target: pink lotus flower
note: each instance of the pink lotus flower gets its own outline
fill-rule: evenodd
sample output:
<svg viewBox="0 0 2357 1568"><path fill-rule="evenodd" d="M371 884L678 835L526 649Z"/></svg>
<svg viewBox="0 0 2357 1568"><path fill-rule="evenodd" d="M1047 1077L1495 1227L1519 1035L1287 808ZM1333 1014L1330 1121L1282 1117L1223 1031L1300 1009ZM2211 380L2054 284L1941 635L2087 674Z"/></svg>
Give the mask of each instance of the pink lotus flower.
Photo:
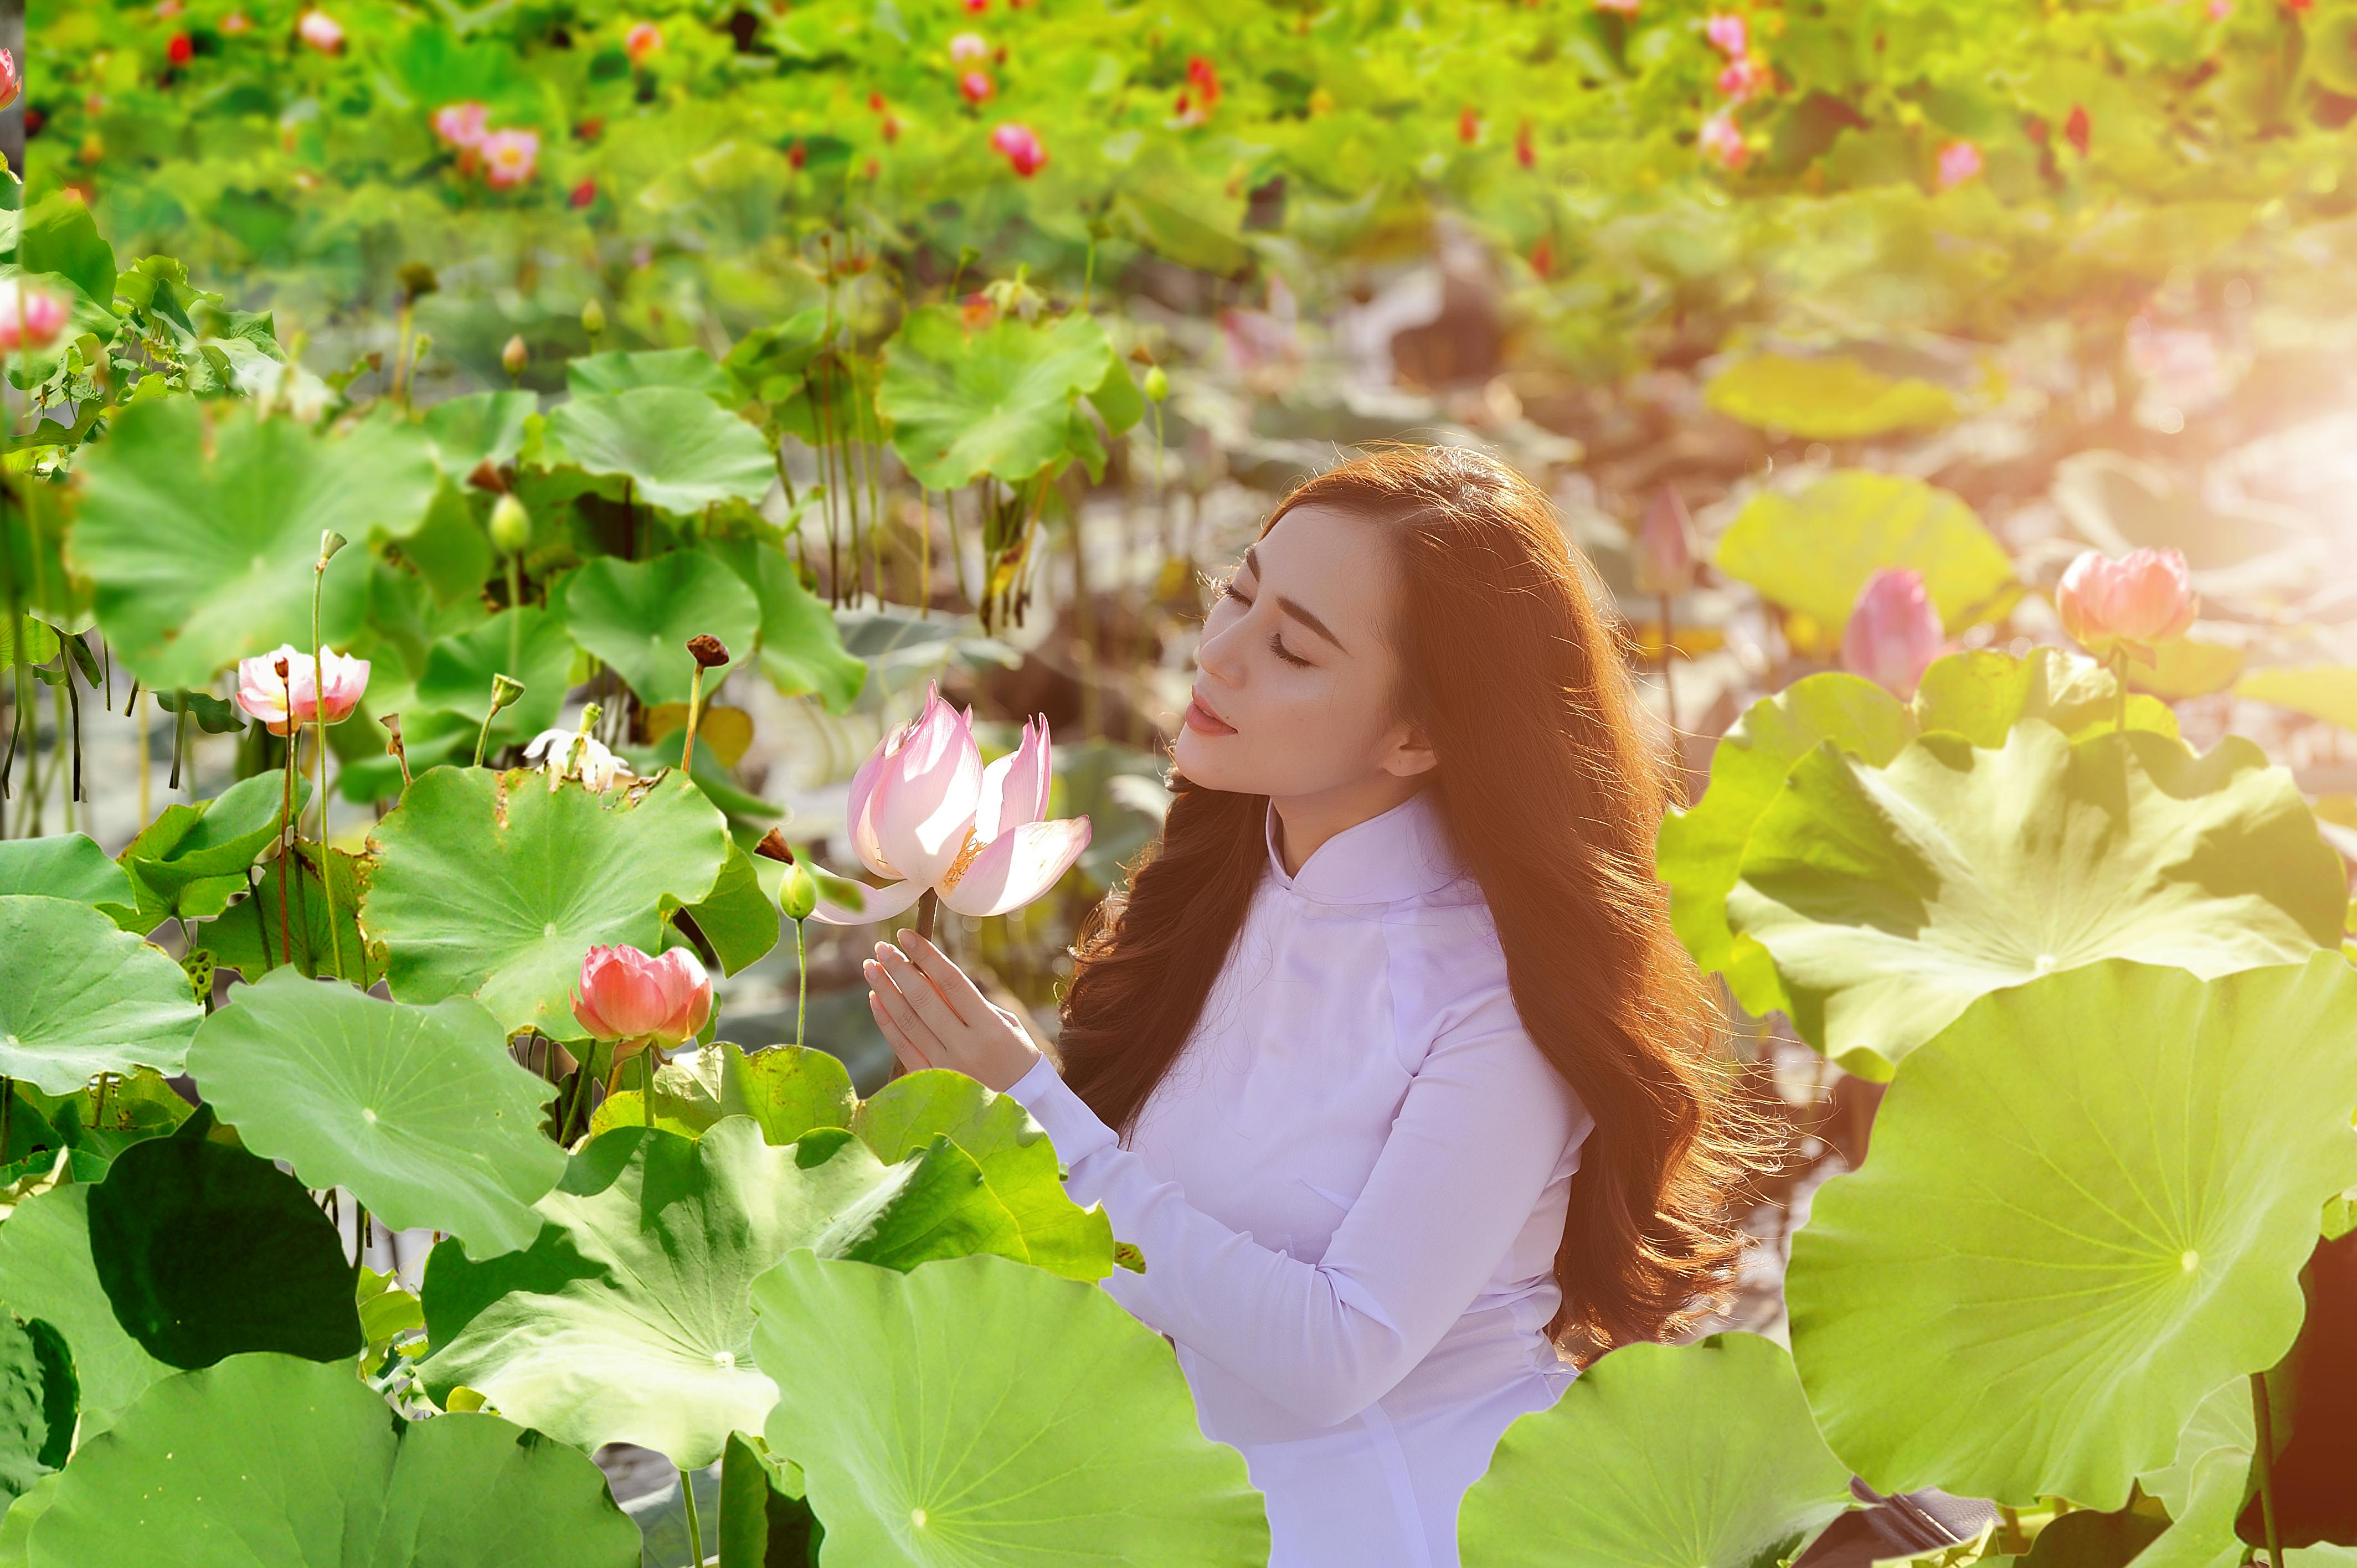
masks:
<svg viewBox="0 0 2357 1568"><path fill-rule="evenodd" d="M2084 552L2071 564L2059 583L2054 598L2066 633L2092 654L2104 658L2121 646L2143 651L2182 636L2194 620L2199 602L2190 586L2187 564L2179 551L2145 548L2114 562L2096 551Z"/></svg>
<svg viewBox="0 0 2357 1568"><path fill-rule="evenodd" d="M929 687L926 707L916 719L886 736L854 776L847 804L849 837L862 863L876 875L900 879L882 888L864 889L864 907L856 911L821 901L814 918L845 926L888 919L912 906L930 889L957 913L978 917L1004 914L1039 897L1055 885L1091 841L1087 817L1045 821L1052 781L1052 754L1046 719L1026 722L1017 751L984 767L973 735L971 709L961 714Z"/></svg>
<svg viewBox="0 0 2357 1568"><path fill-rule="evenodd" d="M1739 171L1748 161L1749 150L1742 133L1730 113L1723 111L1706 119L1699 130L1697 141L1698 150L1720 166L1730 171Z"/></svg>
<svg viewBox="0 0 2357 1568"><path fill-rule="evenodd" d="M973 70L963 73L958 83L961 95L969 104L979 105L995 95L995 85L987 73L980 70Z"/></svg>
<svg viewBox="0 0 2357 1568"><path fill-rule="evenodd" d="M282 736L321 718L321 696L313 657L283 644L277 650L240 661L237 703L249 716L262 722L271 734ZM341 723L355 709L366 691L371 663L322 649L326 670L324 719L328 724Z"/></svg>
<svg viewBox="0 0 2357 1568"><path fill-rule="evenodd" d="M65 301L47 291L9 280L0 280L0 352L38 351L52 345L68 325L70 312Z"/></svg>
<svg viewBox="0 0 2357 1568"><path fill-rule="evenodd" d="M1734 104L1747 102L1758 92L1772 84L1772 74L1765 64L1756 57L1746 55L1731 60L1718 74L1716 85Z"/></svg>
<svg viewBox="0 0 2357 1568"><path fill-rule="evenodd" d="M221 32L233 36L244 34L253 28L252 19L242 11L233 11L222 19L220 25Z"/></svg>
<svg viewBox="0 0 2357 1568"><path fill-rule="evenodd" d="M0 48L0 110L5 110L21 96L23 84L19 66L14 55L5 48Z"/></svg>
<svg viewBox="0 0 2357 1568"><path fill-rule="evenodd" d="M536 171L541 139L536 132L526 129L512 129L492 133L485 137L479 148L487 181L496 188L511 188L532 178Z"/></svg>
<svg viewBox="0 0 2357 1568"><path fill-rule="evenodd" d="M2088 155L2092 138L2092 124L2089 114L2083 104L2074 103L2064 125L2063 134L2065 138L2083 157Z"/></svg>
<svg viewBox="0 0 2357 1568"><path fill-rule="evenodd" d="M2209 0L2207 13L2211 19L2221 22L2232 15L2233 5L2232 0Z"/></svg>
<svg viewBox="0 0 2357 1568"><path fill-rule="evenodd" d="M626 1047L614 1053L618 1062L649 1044L668 1049L697 1036L710 1016L713 998L710 977L691 950L677 947L652 957L630 946L592 946L583 960L578 988L571 997L576 1019L595 1039L624 1042Z"/></svg>
<svg viewBox="0 0 2357 1568"><path fill-rule="evenodd" d="M981 35L968 31L955 35L949 40L948 50L952 62L962 64L986 59L990 52L989 46Z"/></svg>
<svg viewBox="0 0 2357 1568"><path fill-rule="evenodd" d="M1732 14L1716 14L1707 18L1705 31L1709 42L1730 59L1743 56L1749 49L1748 26L1743 16Z"/></svg>
<svg viewBox="0 0 2357 1568"><path fill-rule="evenodd" d="M1975 144L1967 140L1956 140L1944 145L1938 155L1937 185L1941 190L1950 189L1980 175L1984 167L1982 153Z"/></svg>
<svg viewBox="0 0 2357 1568"><path fill-rule="evenodd" d="M1695 532L1689 511L1675 488L1664 483L1646 507L1639 527L1636 575L1640 591L1658 595L1681 595L1692 587L1695 577Z"/></svg>
<svg viewBox="0 0 2357 1568"><path fill-rule="evenodd" d="M469 153L478 151L491 133L488 125L488 105L477 100L447 104L434 113L431 124L436 137L454 148Z"/></svg>
<svg viewBox="0 0 2357 1568"><path fill-rule="evenodd" d="M1626 16L1635 16L1641 9L1641 0L1594 0L1594 7L1598 10L1617 13Z"/></svg>
<svg viewBox="0 0 2357 1568"><path fill-rule="evenodd" d="M641 65L647 58L664 48L664 41L660 28L652 22L640 22L630 28L625 36L624 48L632 66Z"/></svg>
<svg viewBox="0 0 2357 1568"><path fill-rule="evenodd" d="M1029 178L1049 162L1049 156L1039 137L1028 125L1011 122L1000 124L994 131L990 139L991 146L1006 158L1013 170L1021 177Z"/></svg>
<svg viewBox="0 0 2357 1568"><path fill-rule="evenodd" d="M319 52L332 54L340 52L345 43L345 31L335 19L323 11L315 8L304 12L297 23L297 34L303 42Z"/></svg>
<svg viewBox="0 0 2357 1568"><path fill-rule="evenodd" d="M1877 571L1861 590L1844 634L1841 657L1846 669L1870 679L1901 699L1912 698L1924 670L1940 650L1943 643L1943 625L1919 571L1892 567Z"/></svg>

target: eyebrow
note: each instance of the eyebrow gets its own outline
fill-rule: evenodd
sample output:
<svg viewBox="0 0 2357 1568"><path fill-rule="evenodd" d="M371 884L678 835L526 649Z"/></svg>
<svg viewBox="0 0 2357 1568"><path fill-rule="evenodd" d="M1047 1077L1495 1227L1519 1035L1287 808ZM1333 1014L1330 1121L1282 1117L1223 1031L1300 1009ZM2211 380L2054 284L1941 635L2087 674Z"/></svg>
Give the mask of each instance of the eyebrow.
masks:
<svg viewBox="0 0 2357 1568"><path fill-rule="evenodd" d="M1275 597L1279 607L1329 642L1340 651L1349 652L1344 644L1323 622L1306 607L1289 597L1280 595ZM1262 575L1254 547L1247 547L1243 554L1243 562L1257 579Z"/></svg>

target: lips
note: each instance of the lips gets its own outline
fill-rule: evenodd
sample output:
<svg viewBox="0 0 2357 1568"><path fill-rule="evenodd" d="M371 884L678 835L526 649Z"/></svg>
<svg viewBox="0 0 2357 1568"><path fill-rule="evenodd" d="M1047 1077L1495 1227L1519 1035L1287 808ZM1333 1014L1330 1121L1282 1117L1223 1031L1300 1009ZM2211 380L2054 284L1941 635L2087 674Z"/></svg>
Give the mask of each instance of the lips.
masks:
<svg viewBox="0 0 2357 1568"><path fill-rule="evenodd" d="M1234 733L1234 728L1196 693L1190 692L1190 702L1183 719L1187 725L1202 733L1216 735Z"/></svg>

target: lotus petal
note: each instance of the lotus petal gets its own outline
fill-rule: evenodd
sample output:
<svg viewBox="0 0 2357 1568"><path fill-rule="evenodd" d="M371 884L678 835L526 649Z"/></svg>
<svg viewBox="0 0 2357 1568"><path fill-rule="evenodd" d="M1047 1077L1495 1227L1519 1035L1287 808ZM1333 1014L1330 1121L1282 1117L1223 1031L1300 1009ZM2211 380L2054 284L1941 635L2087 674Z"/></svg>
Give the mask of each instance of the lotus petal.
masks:
<svg viewBox="0 0 2357 1568"><path fill-rule="evenodd" d="M989 843L955 882L942 889L942 902L960 914L979 917L1003 914L1032 901L1049 890L1074 863L1090 842L1091 825L1087 817L1021 824Z"/></svg>

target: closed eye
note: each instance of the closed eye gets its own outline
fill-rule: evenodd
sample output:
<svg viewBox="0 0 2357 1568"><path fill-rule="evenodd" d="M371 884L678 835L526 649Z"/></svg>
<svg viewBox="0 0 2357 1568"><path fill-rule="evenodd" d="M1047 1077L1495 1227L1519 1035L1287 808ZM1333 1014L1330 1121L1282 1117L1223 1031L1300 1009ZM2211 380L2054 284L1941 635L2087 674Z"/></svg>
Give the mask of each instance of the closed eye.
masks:
<svg viewBox="0 0 2357 1568"><path fill-rule="evenodd" d="M1269 642L1270 650L1282 660L1296 667L1309 667L1313 661L1294 653L1284 645L1281 632L1272 632ZM1249 608L1253 601L1235 586L1232 577L1220 585L1220 596L1236 599L1242 605Z"/></svg>

